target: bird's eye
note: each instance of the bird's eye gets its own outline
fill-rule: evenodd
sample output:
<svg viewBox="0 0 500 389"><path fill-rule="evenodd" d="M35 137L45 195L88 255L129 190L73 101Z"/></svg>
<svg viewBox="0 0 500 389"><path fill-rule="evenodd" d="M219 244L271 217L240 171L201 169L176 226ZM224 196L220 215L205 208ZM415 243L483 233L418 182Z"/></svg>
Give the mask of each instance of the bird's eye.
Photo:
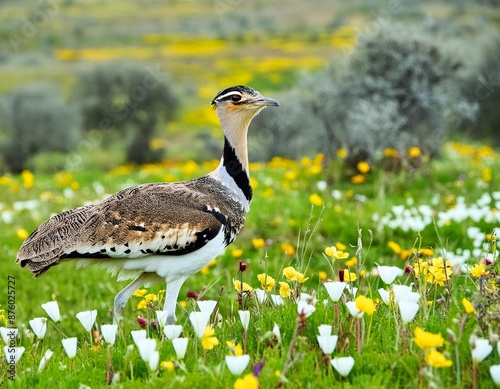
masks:
<svg viewBox="0 0 500 389"><path fill-rule="evenodd" d="M231 101L233 102L237 102L241 101L241 96L239 95L232 95L231 97Z"/></svg>

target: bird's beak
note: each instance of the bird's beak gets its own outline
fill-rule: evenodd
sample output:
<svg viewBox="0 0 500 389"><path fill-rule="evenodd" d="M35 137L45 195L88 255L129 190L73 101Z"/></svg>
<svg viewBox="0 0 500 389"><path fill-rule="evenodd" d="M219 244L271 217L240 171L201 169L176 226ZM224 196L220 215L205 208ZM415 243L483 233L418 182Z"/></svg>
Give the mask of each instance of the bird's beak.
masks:
<svg viewBox="0 0 500 389"><path fill-rule="evenodd" d="M276 100L271 98L263 97L265 96L261 96L257 98L256 99L253 103L254 105L265 106L280 106L280 103Z"/></svg>

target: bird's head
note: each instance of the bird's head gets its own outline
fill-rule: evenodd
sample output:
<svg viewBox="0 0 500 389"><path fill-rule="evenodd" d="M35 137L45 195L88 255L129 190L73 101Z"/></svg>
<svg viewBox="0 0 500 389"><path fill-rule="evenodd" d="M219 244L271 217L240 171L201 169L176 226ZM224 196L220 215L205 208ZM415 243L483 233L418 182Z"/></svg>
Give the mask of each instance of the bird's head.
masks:
<svg viewBox="0 0 500 389"><path fill-rule="evenodd" d="M279 102L273 99L262 96L258 91L246 86L239 85L224 89L217 94L211 103L217 111L220 121L223 126L228 122L239 121L248 124L254 116L258 114L261 110L267 106L280 106Z"/></svg>

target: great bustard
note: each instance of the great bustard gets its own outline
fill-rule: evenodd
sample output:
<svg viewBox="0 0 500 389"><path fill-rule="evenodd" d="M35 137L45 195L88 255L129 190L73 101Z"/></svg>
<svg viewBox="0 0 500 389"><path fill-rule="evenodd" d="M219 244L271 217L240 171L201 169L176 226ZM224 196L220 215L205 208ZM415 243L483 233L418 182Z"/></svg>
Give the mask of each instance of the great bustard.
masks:
<svg viewBox="0 0 500 389"><path fill-rule="evenodd" d="M220 163L214 171L202 177L184 182L143 184L125 189L98 203L77 208L54 216L39 226L25 241L19 251L16 262L32 271L36 278L62 261L73 260L77 262L77 267L98 264L118 275L118 280L134 278L132 282L117 294L114 301L114 317L118 320L128 299L142 285L167 282L164 310L167 314L167 323L175 323L175 307L181 286L189 276L201 270L218 255L234 240L242 227L252 199L252 190L249 178L247 142L248 127L252 119L266 106L280 106L276 100L264 97L258 92L246 86L235 86L223 90L216 95L212 102L215 107L225 137L223 153Z"/></svg>

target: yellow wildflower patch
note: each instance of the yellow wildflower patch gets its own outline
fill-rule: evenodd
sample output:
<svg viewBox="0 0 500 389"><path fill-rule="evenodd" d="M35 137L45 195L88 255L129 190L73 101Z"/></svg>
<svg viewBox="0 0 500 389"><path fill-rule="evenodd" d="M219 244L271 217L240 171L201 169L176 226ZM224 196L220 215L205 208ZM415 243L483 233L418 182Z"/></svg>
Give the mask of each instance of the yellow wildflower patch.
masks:
<svg viewBox="0 0 500 389"><path fill-rule="evenodd" d="M272 290L275 284L275 280L270 276L264 273L262 273L257 276L257 277L261 284L262 289L266 291L268 291Z"/></svg>
<svg viewBox="0 0 500 389"><path fill-rule="evenodd" d="M441 334L434 334L426 331L419 327L416 327L414 331L414 340L417 345L420 349L426 349L431 348L440 347L444 344L444 340Z"/></svg>

